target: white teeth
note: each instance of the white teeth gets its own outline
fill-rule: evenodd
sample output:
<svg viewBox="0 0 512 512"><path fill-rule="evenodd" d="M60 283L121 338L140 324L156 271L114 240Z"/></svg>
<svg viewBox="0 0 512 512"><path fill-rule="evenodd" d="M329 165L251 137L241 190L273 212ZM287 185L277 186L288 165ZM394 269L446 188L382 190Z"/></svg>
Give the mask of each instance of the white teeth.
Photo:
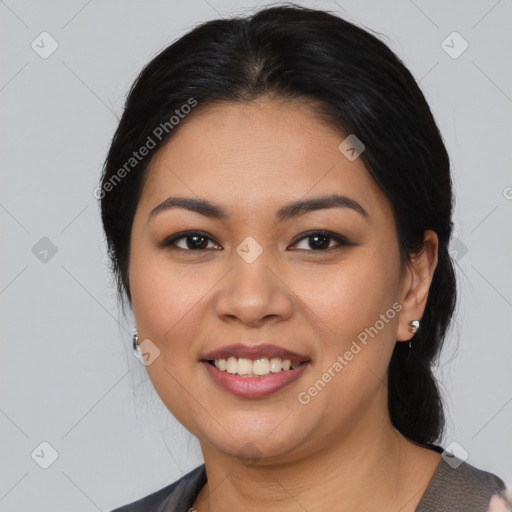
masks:
<svg viewBox="0 0 512 512"><path fill-rule="evenodd" d="M216 359L214 362L215 367L222 371L226 371L231 374L235 375L236 374L243 377L249 377L264 376L271 373L276 373L283 370L286 371L296 368L300 363L291 364L290 359L282 360L279 358L262 358L254 360L246 358L240 358L230 357L227 359Z"/></svg>
<svg viewBox="0 0 512 512"><path fill-rule="evenodd" d="M277 358L272 358L270 361L270 368L271 372L277 372L281 371L282 367L281 359Z"/></svg>
<svg viewBox="0 0 512 512"><path fill-rule="evenodd" d="M237 368L238 362L237 358L233 357L231 357L227 359L226 371L233 374L237 372Z"/></svg>
<svg viewBox="0 0 512 512"><path fill-rule="evenodd" d="M250 359L240 358L239 360L238 358L238 363L236 372L240 375L249 375L253 373L253 364L251 360Z"/></svg>
<svg viewBox="0 0 512 512"><path fill-rule="evenodd" d="M258 359L253 362L252 365L252 372L257 375L266 375L270 373L270 363L268 359L266 358L261 358L263 359Z"/></svg>

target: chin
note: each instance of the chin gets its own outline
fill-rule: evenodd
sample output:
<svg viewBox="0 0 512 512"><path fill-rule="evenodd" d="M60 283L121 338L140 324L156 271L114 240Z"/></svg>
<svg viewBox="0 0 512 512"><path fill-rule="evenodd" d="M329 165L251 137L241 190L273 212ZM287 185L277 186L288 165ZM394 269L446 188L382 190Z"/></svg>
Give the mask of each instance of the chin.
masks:
<svg viewBox="0 0 512 512"><path fill-rule="evenodd" d="M202 446L206 445L230 457L238 458L248 464L264 463L269 464L289 462L304 448L304 444L297 435L297 431L288 424L286 428L275 427L264 429L257 429L241 426L230 429L230 436L222 429L217 429L217 436L211 437L211 430L206 437L198 434Z"/></svg>

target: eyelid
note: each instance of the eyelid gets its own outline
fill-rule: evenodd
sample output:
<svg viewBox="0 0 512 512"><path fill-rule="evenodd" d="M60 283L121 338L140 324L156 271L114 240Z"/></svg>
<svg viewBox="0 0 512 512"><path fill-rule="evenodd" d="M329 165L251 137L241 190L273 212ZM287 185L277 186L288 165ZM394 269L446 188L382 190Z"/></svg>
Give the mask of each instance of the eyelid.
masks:
<svg viewBox="0 0 512 512"><path fill-rule="evenodd" d="M205 232L196 230L187 230L185 231L179 232L167 237L162 241L156 244L162 248L175 247L184 251L191 252L204 252L205 249L193 251L195 250L183 249L175 246L175 244L178 240L190 237L196 235L200 236L213 242L218 245L220 245L215 239Z"/></svg>
<svg viewBox="0 0 512 512"><path fill-rule="evenodd" d="M295 238L291 245L291 247L308 238L315 236L325 236L336 242L339 245L326 249L316 250L305 250L306 252L317 253L324 253L336 248L351 245L347 238L340 234L325 230L317 229L319 230L312 230L302 233ZM210 241L220 246L220 245L215 239L205 232L194 230L190 230L179 232L165 239L157 244L160 248L173 247L188 252L204 252L209 249L200 249L196 250L190 249L184 249L175 245L178 240L197 235Z"/></svg>
<svg viewBox="0 0 512 512"><path fill-rule="evenodd" d="M294 241L291 245L292 246L296 245L305 239L310 238L316 235L319 236L324 236L329 238L337 243L338 245L327 249L319 250L306 250L306 252L317 253L325 253L335 248L340 247L351 245L347 238L342 235L326 230L310 230L310 231L300 234Z"/></svg>

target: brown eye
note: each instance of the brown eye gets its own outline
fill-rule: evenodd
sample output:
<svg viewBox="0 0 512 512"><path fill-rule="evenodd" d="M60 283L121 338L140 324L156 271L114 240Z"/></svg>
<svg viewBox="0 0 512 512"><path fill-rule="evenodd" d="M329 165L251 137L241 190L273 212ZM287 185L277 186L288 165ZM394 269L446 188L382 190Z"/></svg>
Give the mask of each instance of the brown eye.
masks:
<svg viewBox="0 0 512 512"><path fill-rule="evenodd" d="M207 249L211 249L213 247L208 247L208 243L214 241L204 233L200 232L183 232L168 238L158 245L162 247L175 247L182 250L189 251L203 251Z"/></svg>
<svg viewBox="0 0 512 512"><path fill-rule="evenodd" d="M307 234L294 243L294 247L300 242L307 239L307 246L311 249L305 248L310 252L323 252L337 247L350 245L348 242L343 236L333 233L325 231L308 232ZM338 245L330 246L333 241ZM304 248L300 248L300 250L304 250Z"/></svg>

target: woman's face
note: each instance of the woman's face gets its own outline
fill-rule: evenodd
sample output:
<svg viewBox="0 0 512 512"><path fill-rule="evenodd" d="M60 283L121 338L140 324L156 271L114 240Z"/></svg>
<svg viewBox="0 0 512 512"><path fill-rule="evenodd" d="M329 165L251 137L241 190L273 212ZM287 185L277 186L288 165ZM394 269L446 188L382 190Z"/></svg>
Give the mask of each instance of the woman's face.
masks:
<svg viewBox="0 0 512 512"><path fill-rule="evenodd" d="M401 274L397 235L391 205L370 176L357 153L338 149L344 138L316 118L304 103L262 101L249 104L218 104L194 113L153 159L133 223L129 275L132 299L139 335L149 353L147 371L157 393L174 416L208 448L232 457L238 455L282 462L315 452L357 431L379 428L387 419L386 373L399 325L406 321L399 313L406 280ZM208 353L235 344L254 348L266 343L277 347L249 353L228 348L224 358L239 356L225 363L233 371L271 372L263 377L241 377L216 368L206 361ZM200 212L170 205L158 207L171 197L207 201L226 214L221 219L205 208ZM282 209L291 204L335 195L349 198L335 207ZM293 370L282 370L279 350L293 351L301 365ZM176 233L183 237L165 245ZM328 231L332 237L321 236L318 231Z"/></svg>

